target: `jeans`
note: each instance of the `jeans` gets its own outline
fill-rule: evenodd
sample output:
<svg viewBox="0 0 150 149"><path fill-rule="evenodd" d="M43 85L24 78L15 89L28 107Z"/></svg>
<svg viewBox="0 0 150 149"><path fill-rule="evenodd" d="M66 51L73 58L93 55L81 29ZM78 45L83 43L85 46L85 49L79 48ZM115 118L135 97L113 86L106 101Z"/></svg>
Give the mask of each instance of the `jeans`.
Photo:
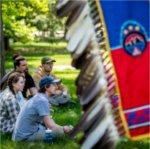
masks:
<svg viewBox="0 0 150 149"><path fill-rule="evenodd" d="M48 133L46 132L46 128L41 125L39 126L39 130L33 134L29 136L26 140L27 141L43 141L48 143L52 143L53 141L56 137L54 133L52 131Z"/></svg>

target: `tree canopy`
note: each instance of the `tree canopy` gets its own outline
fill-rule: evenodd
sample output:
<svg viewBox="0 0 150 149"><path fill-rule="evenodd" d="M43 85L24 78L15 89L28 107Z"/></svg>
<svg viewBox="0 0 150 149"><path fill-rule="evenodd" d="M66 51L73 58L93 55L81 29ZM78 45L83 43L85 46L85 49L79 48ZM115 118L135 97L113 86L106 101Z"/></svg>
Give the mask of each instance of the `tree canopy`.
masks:
<svg viewBox="0 0 150 149"><path fill-rule="evenodd" d="M4 35L5 37L13 39L15 41L20 41L25 42L35 40L38 35L38 38L41 32L43 34L40 36L45 36L45 34L49 37L54 37L55 35L54 33L58 30L64 29L63 28L64 21L62 20L58 20L55 15L56 1L57 0L27 0L29 1L21 0L17 1L13 0L3 0L2 6L3 24Z"/></svg>

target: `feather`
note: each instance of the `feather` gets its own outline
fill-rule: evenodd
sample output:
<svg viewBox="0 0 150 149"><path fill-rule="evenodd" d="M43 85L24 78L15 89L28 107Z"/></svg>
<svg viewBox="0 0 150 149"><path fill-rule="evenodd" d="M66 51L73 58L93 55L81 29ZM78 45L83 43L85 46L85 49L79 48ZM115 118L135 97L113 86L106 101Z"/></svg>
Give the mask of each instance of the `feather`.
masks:
<svg viewBox="0 0 150 149"><path fill-rule="evenodd" d="M119 138L119 133L118 135L119 128L122 128L119 117L117 115L118 111L116 109L116 113L113 113L115 115L115 119L112 115L112 111L110 92L114 93L115 81L112 73L113 66L110 60L109 54L106 49L105 39L106 39L105 35L103 31L104 28L101 20L98 14L97 8L94 1L76 1L74 4L71 0L58 5L59 16L63 16L67 15L68 19L66 24L67 28L66 38L68 41L67 50L71 53L72 59L72 66L76 67L76 68L81 70L76 80L77 92L78 97L83 108L84 112L80 120L70 135L71 137L75 137L76 134L80 132L80 131L84 133L84 137L82 137L81 144L81 149L102 148L114 148L116 143ZM121 127L116 128L115 124L117 124ZM101 48L101 50L98 49Z"/></svg>

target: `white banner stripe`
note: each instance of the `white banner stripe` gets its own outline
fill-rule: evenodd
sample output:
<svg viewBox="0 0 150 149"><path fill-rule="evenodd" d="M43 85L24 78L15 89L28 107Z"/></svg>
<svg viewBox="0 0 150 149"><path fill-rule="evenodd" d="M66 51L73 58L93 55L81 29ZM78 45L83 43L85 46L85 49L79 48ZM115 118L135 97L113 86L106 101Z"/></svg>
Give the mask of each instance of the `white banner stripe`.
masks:
<svg viewBox="0 0 150 149"><path fill-rule="evenodd" d="M145 122L145 123L133 125L128 127L130 128L128 129L132 129L144 126L146 126L150 125L150 122Z"/></svg>
<svg viewBox="0 0 150 149"><path fill-rule="evenodd" d="M124 111L124 113L128 113L135 112L136 111L145 109L150 108L150 105L146 105L141 107L140 107L127 110Z"/></svg>

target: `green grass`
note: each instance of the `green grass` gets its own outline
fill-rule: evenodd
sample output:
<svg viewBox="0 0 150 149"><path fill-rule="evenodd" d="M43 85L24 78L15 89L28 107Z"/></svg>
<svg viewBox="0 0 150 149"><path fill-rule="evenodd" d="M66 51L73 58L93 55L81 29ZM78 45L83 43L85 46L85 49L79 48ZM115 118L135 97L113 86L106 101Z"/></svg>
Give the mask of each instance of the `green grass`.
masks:
<svg viewBox="0 0 150 149"><path fill-rule="evenodd" d="M61 42L45 43L28 43L23 45L19 43L13 44L12 47L12 51L7 52L6 57L6 62L5 66L7 70L13 68L12 59L11 57L13 53L18 53L18 52L25 56L28 62L29 66L30 73L33 74L36 68L40 65L40 61L43 56L49 56L55 59L56 61L55 66L64 65L70 65L71 63L71 59L69 54L66 50L66 43L62 41ZM61 125L71 124L71 125L75 126L78 122L81 116L81 107L75 93L76 93L76 88L74 84L76 78L79 72L79 71L73 69L71 69L66 70L55 70L54 73L57 76L62 79L63 83L67 86L71 96L74 103L69 105L58 107L53 107L53 109L52 116L57 123ZM28 143L24 142L16 143L12 141L11 140L11 136L7 134L8 135L1 135L1 140L0 149L25 149L23 148L30 149L49 149L47 148L56 149L77 149L81 147L77 144L77 140L72 140L66 136L60 140L58 140L52 144L48 144L40 142L32 143ZM140 141L131 141L125 138L118 143L117 148L118 149L148 149L149 147L149 141L148 139Z"/></svg>
<svg viewBox="0 0 150 149"><path fill-rule="evenodd" d="M56 61L55 66L64 65L70 65L71 63L71 59L69 53L65 50L66 44L67 43L63 42L59 42L61 43L46 44L42 43L43 44L33 44L35 43L25 45L17 44L12 45L13 50L6 53L6 61L5 66L7 70L8 71L13 68L12 54L15 53L20 53L25 56L28 62L29 68L30 73L33 74L36 68L40 65L40 61L43 56L49 56L55 59ZM77 98L75 94L75 90L76 90L74 83L76 77L79 71L70 69L68 70L60 71L55 69L54 73L57 77L61 78L63 83L68 89L72 98L73 103L65 106L57 107L53 107L52 117L53 117L57 124L64 125L70 124L74 126L76 125L79 120L81 116L81 107ZM6 149L4 148L10 149L19 148L17 149L32 148L30 149L35 148L47 149L45 148L59 149L62 147L65 149L75 149L79 148L79 146L76 142L75 140L72 140L66 136L60 140L58 140L52 144L48 144L40 142L32 143L28 143L24 142L18 143L11 141L11 136L9 135L2 135L1 138L1 144L0 149Z"/></svg>
<svg viewBox="0 0 150 149"><path fill-rule="evenodd" d="M131 141L126 138L125 138L121 140L118 144L116 148L117 149L149 149L150 147L150 142L148 138L144 140L138 141Z"/></svg>
<svg viewBox="0 0 150 149"><path fill-rule="evenodd" d="M67 42L62 41L58 41L56 42L48 42L50 43L46 42L42 42L34 43L35 42L31 43L33 42L29 43L29 42L24 44L20 43L17 42L12 44L11 47L16 50L18 50L20 48L24 49L25 48L44 48L48 49L46 48L54 49L58 49L65 48L67 44L65 43Z"/></svg>
<svg viewBox="0 0 150 149"><path fill-rule="evenodd" d="M27 142L15 142L11 141L11 135L2 135L3 138L1 140L0 149L26 149L24 148L29 149L50 149L48 148L55 149L59 149L63 147L63 149L79 149L79 145L72 140L70 140L67 136L61 139L62 140L57 140L54 142L52 143L54 144L49 144L41 142L29 142L31 143Z"/></svg>

